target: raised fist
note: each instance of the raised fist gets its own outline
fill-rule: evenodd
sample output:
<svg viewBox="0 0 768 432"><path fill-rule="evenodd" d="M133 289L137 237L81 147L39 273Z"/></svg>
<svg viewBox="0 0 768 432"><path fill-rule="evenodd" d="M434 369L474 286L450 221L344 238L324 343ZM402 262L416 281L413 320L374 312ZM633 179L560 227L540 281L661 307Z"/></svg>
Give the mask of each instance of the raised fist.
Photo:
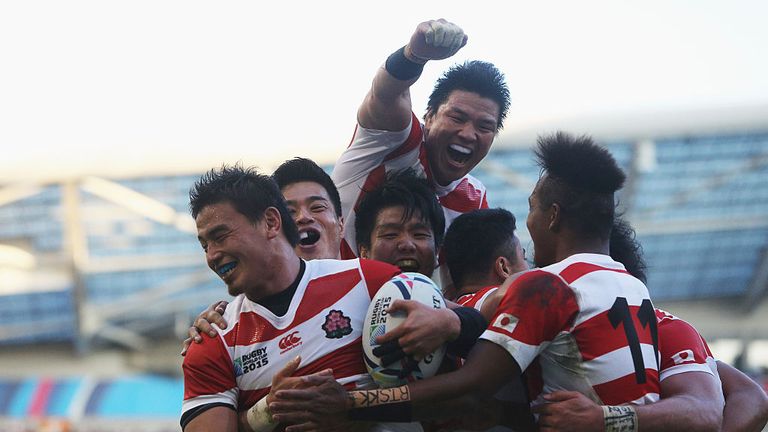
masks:
<svg viewBox="0 0 768 432"><path fill-rule="evenodd" d="M405 55L411 60L423 63L429 60L435 60L444 59L452 56L467 43L467 36L460 27L455 24L442 19L423 22L418 25L405 50Z"/></svg>

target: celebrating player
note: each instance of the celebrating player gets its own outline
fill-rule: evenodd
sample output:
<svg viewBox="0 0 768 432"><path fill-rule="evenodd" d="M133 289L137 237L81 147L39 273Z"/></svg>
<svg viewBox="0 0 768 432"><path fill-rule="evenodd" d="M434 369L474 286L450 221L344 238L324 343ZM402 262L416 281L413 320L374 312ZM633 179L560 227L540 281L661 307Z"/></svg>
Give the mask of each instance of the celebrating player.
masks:
<svg viewBox="0 0 768 432"><path fill-rule="evenodd" d="M542 372L543 392L548 393L556 389L573 390L612 406L605 423L634 427L637 421L633 407L619 405L629 403L642 404L659 400L656 319L646 286L609 257L609 237L614 215L614 193L622 186L625 176L611 155L586 137L575 138L562 133L540 138L536 153L543 170L530 199L530 210L527 225L535 246L534 260L540 269L529 271L511 281L488 328L470 354L465 365L456 371L393 389L341 393L338 386L319 376L306 377L304 381L319 384L311 389L279 391L270 407L275 418L295 424L289 430L311 429L314 420L325 413L349 410L359 419L383 418L405 420L412 418L412 409L429 401L442 400L470 392L490 395L536 360Z"/></svg>
<svg viewBox="0 0 768 432"><path fill-rule="evenodd" d="M406 45L393 53L375 75L371 88L357 112L357 124L351 144L337 161L332 176L340 192L345 221L354 225L356 207L360 194L372 189L383 180L385 171L412 168L429 179L437 194L448 224L459 214L474 209L487 207L486 190L480 181L468 174L486 155L505 118L509 105L509 92L502 74L491 64L479 61L472 61L451 67L437 82L430 97L423 125L413 112L409 89L418 79L426 61L450 58L466 43L467 37L457 25L441 19L420 23ZM347 230L346 239L352 250L356 250L355 232Z"/></svg>
<svg viewBox="0 0 768 432"><path fill-rule="evenodd" d="M692 325L660 309L656 309L659 337L661 402L636 407L640 431L708 430L737 431L761 431L768 420L768 396L753 380L724 362L715 361L706 343ZM576 392L557 392L544 396L548 403L538 407L542 431L567 431L571 430L594 431L604 431L603 407ZM646 266L642 256L641 246L635 239L634 231L626 221L616 218L610 244L612 258L623 263L630 273L644 281Z"/></svg>
<svg viewBox="0 0 768 432"><path fill-rule="evenodd" d="M397 267L371 260L302 260L295 254L300 234L273 179L236 166L210 171L197 182L190 194L190 208L197 225L198 237L210 268L226 283L229 293L237 298L227 307L224 317L231 325L225 330L217 330L217 335L191 346L183 364L185 387L181 424L185 431L237 430L238 424L246 430L274 427L268 414L267 405L277 389L301 386L303 380L288 375L316 373L354 389L372 384L362 360L361 337L362 321L372 296L380 286L400 271ZM434 310L429 317L407 317L422 320L418 328L428 334L445 334L445 338L422 355L459 334L460 318L449 310ZM295 357L300 354L301 364Z"/></svg>

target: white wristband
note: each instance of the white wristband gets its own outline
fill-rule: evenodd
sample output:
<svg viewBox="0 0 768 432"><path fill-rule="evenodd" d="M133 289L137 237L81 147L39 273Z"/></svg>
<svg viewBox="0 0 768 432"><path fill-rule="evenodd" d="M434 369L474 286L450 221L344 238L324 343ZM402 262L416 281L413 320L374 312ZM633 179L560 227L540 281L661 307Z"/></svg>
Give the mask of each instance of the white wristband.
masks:
<svg viewBox="0 0 768 432"><path fill-rule="evenodd" d="M636 412L634 407L630 405L623 405L619 406L602 406L604 418L605 432L638 432L638 421Z"/></svg>
<svg viewBox="0 0 768 432"><path fill-rule="evenodd" d="M259 400L256 404L249 409L246 414L248 424L252 428L254 432L271 432L277 424L273 421L271 413L267 404L267 395Z"/></svg>

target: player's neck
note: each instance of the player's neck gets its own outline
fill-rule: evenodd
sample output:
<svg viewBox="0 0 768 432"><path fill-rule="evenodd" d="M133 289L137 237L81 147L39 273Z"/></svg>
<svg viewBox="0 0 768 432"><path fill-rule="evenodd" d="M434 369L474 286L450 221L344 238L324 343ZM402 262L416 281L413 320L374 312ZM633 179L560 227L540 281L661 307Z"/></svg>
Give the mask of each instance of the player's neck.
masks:
<svg viewBox="0 0 768 432"><path fill-rule="evenodd" d="M291 247L286 250L279 250L273 257L264 267L263 272L263 276L260 281L259 285L244 293L249 300L256 302L262 299L279 293L290 287L295 280L300 270L300 258L298 258Z"/></svg>
<svg viewBox="0 0 768 432"><path fill-rule="evenodd" d="M557 262L561 261L575 254L587 253L609 255L610 253L609 244L607 240L603 240L599 238L574 238L562 242L558 245L556 257Z"/></svg>

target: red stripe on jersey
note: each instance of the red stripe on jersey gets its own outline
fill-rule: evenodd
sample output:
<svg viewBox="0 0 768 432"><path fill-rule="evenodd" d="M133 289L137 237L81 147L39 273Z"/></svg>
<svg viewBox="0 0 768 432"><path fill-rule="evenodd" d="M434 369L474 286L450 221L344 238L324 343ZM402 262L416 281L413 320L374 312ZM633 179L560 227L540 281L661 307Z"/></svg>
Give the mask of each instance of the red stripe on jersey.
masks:
<svg viewBox="0 0 768 432"><path fill-rule="evenodd" d="M480 205L480 209L488 209L489 207L489 205L487 199L487 193L483 195L481 204Z"/></svg>
<svg viewBox="0 0 768 432"><path fill-rule="evenodd" d="M362 187L361 193L359 194L354 206L355 213L357 211L360 203L364 196L370 191L374 190L384 182L386 177L386 169L385 165L380 165L371 171L368 175L365 182Z"/></svg>
<svg viewBox="0 0 768 432"><path fill-rule="evenodd" d="M457 187L446 195L439 198L440 203L444 207L457 212L464 213L480 208L483 201L483 192L470 183L468 178L464 177Z"/></svg>
<svg viewBox="0 0 768 432"><path fill-rule="evenodd" d="M608 268L589 263L582 262L578 262L567 267L558 274L569 284L573 283L576 280L587 274L597 271L610 271L628 274L628 271L623 270Z"/></svg>
<svg viewBox="0 0 768 432"><path fill-rule="evenodd" d="M383 284L390 280L393 277L401 273L401 270L397 267L390 264L378 261L365 259L360 259L360 266L371 298L376 294Z"/></svg>
<svg viewBox="0 0 768 432"><path fill-rule="evenodd" d="M357 256L356 254L349 245L346 239L342 239L340 246L340 256L342 260L354 259L358 257Z"/></svg>
<svg viewBox="0 0 768 432"><path fill-rule="evenodd" d="M333 376L338 379L367 373L363 360L362 344L362 338L358 338L345 346L330 353L297 370L292 376L303 376L319 372L328 369L333 369ZM271 386L256 390L240 390L239 401L239 407L251 407L263 397L269 393ZM347 389L350 390L354 388L354 383Z"/></svg>
<svg viewBox="0 0 768 432"><path fill-rule="evenodd" d="M462 306L471 307L475 308L478 301L489 291L498 288L498 285L493 285L482 288L474 293L466 294L459 297L456 301L456 303Z"/></svg>
<svg viewBox="0 0 768 432"><path fill-rule="evenodd" d="M203 337L201 343L192 343L182 363L184 378L184 400L203 395L209 395L223 392L236 387L234 367L228 352L220 338Z"/></svg>
<svg viewBox="0 0 768 432"><path fill-rule="evenodd" d="M431 182L433 181L433 177L431 172L431 168L430 168L425 145L422 145L420 148L418 158L421 166L424 171L424 176Z"/></svg>
<svg viewBox="0 0 768 432"><path fill-rule="evenodd" d="M627 346L627 335L622 321L615 329L609 318L609 310L600 313L576 326L572 333L579 347L583 360L588 361L613 351ZM643 327L638 316L640 306L629 306L629 313L640 344L653 345L650 326Z"/></svg>
<svg viewBox="0 0 768 432"><path fill-rule="evenodd" d="M385 162L394 159L407 153L413 150L423 142L423 131L419 119L412 112L412 126L409 135L403 144L402 144L392 152L385 157Z"/></svg>
<svg viewBox="0 0 768 432"><path fill-rule="evenodd" d="M658 372L654 369L645 369L647 380L645 384L639 385L636 380L634 372L615 380L592 386L605 405L613 405L624 404L641 398L649 393L654 393L658 392L659 386Z"/></svg>
<svg viewBox="0 0 768 432"><path fill-rule="evenodd" d="M292 328L308 320L334 304L352 290L361 280L360 272L356 268L315 279L309 282L304 293L312 292L312 296L304 295L291 324L283 329L277 329L268 320L253 312L241 313L239 322L224 337L228 346L243 345L249 345L261 341L268 341L292 330ZM323 301L315 301L319 299Z"/></svg>
<svg viewBox="0 0 768 432"><path fill-rule="evenodd" d="M488 329L494 331L506 334L518 341L530 345L538 346L544 342L553 340L558 333L570 327L579 311L573 290L560 277L538 269L523 274L513 281L507 290L499 305ZM502 328L493 326L500 314L510 314L517 318L518 322L511 334ZM499 324L504 325L504 317Z"/></svg>

